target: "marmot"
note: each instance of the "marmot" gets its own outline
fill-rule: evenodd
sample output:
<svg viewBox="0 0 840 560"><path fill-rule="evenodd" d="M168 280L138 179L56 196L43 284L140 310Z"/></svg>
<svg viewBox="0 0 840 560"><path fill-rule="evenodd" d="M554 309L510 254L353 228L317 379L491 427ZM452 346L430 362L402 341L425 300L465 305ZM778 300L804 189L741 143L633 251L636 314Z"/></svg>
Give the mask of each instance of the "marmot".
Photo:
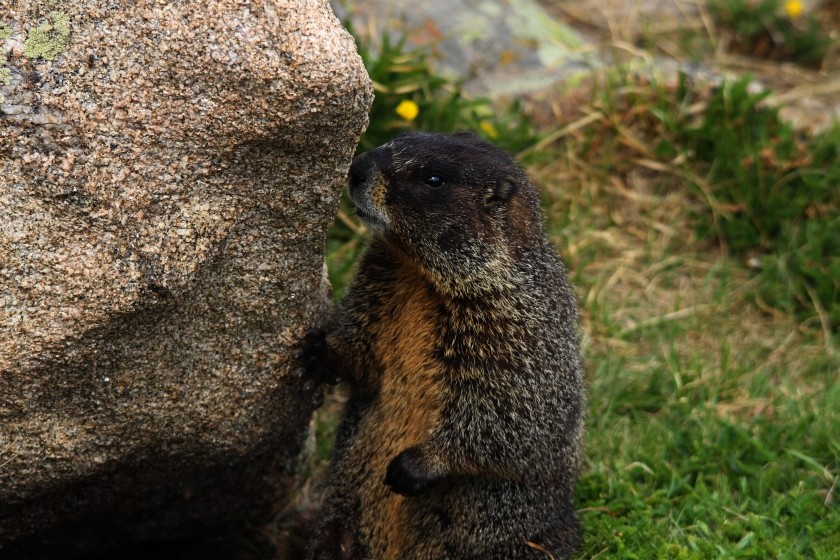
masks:
<svg viewBox="0 0 840 560"><path fill-rule="evenodd" d="M349 290L324 328L308 333L300 353L309 374L322 379L338 378L349 383L350 396L332 457L322 519L315 535L309 559L437 560L452 559L498 560L568 558L579 542L579 522L571 504L581 458L584 396L576 301L562 264L546 238L538 193L508 153L468 133L450 135L418 133L403 136L353 159L348 188L359 217L373 233Z"/></svg>

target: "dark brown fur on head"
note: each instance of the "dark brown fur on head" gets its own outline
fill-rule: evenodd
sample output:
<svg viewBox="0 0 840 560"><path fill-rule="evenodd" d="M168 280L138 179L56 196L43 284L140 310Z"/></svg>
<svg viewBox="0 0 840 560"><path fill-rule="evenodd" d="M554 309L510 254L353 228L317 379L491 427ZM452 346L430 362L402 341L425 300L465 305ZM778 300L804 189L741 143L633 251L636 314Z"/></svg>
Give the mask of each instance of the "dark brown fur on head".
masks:
<svg viewBox="0 0 840 560"><path fill-rule="evenodd" d="M359 216L369 228L418 262L434 282L454 295L485 292L493 286L517 280L504 274L514 270L507 264L518 260L521 254L542 244L542 227L538 193L508 153L470 133L450 135L417 133L400 136L378 148L357 157L351 166L349 190Z"/></svg>

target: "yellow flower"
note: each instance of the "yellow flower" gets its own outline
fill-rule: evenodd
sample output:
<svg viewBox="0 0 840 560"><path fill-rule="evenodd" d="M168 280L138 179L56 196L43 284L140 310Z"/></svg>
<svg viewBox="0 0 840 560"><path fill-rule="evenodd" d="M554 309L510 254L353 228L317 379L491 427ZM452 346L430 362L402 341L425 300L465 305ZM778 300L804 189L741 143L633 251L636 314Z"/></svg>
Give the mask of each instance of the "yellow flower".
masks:
<svg viewBox="0 0 840 560"><path fill-rule="evenodd" d="M493 139L497 139L499 135L497 130L491 121L483 120L479 124L481 129L489 138Z"/></svg>
<svg viewBox="0 0 840 560"><path fill-rule="evenodd" d="M800 17L804 9L803 4L800 0L789 0L785 2L784 8L787 14L791 19L796 19Z"/></svg>
<svg viewBox="0 0 840 560"><path fill-rule="evenodd" d="M416 118L419 113L419 109L418 105L414 101L408 100L404 100L400 102L395 111L398 115L407 121L412 121Z"/></svg>

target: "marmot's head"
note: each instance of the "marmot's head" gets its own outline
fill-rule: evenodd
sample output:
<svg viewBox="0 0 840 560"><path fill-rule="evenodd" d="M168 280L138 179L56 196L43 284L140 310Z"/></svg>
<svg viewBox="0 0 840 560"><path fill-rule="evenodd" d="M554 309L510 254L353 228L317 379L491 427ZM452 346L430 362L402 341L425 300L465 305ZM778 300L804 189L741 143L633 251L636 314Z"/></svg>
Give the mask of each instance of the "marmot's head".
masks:
<svg viewBox="0 0 840 560"><path fill-rule="evenodd" d="M349 191L359 216L368 228L416 261L436 284L458 295L496 289L509 282L515 282L515 265L526 252L542 249L544 240L538 194L509 154L472 134L462 133L451 135L418 133L400 136L380 147L357 156L351 165Z"/></svg>

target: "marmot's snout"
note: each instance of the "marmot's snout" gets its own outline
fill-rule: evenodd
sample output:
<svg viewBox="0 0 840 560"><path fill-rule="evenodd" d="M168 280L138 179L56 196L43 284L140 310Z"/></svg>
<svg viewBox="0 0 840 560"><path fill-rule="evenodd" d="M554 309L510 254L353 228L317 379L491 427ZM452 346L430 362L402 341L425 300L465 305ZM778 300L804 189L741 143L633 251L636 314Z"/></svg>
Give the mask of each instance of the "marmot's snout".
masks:
<svg viewBox="0 0 840 560"><path fill-rule="evenodd" d="M355 157L352 162L349 172L349 185L351 196L356 191L362 190L369 185L375 172L375 162L370 152L365 152Z"/></svg>
<svg viewBox="0 0 840 560"><path fill-rule="evenodd" d="M385 191L385 186L379 169L375 160L373 152L369 151L356 156L352 162L349 172L349 194L356 207L356 213L368 227L374 230L382 230L387 224L387 217L382 207Z"/></svg>

